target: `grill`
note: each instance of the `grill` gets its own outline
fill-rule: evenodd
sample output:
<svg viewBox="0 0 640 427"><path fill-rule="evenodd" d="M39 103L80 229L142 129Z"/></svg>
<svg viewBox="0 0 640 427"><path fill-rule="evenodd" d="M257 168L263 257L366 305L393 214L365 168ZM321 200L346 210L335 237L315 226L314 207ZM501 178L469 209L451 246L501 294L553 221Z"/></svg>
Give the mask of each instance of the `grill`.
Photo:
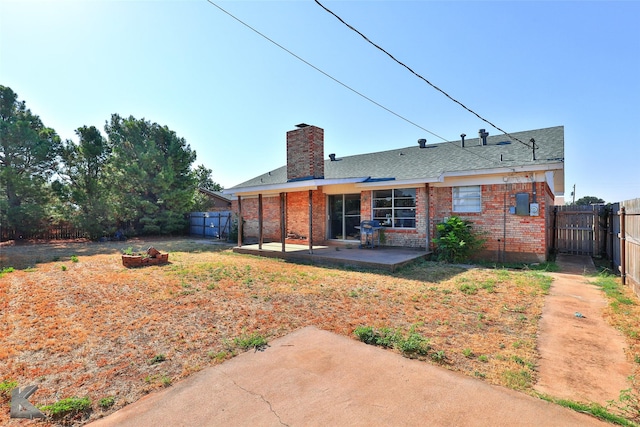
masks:
<svg viewBox="0 0 640 427"><path fill-rule="evenodd" d="M380 245L380 231L381 227L379 221L373 220L366 220L361 222L359 227L360 231L360 248L373 248Z"/></svg>

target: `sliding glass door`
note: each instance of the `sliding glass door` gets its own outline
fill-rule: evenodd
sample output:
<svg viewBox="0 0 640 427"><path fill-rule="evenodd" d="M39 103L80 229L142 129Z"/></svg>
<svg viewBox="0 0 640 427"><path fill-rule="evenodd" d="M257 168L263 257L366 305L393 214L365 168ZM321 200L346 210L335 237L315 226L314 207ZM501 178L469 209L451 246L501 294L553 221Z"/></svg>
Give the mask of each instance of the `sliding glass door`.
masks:
<svg viewBox="0 0 640 427"><path fill-rule="evenodd" d="M360 226L360 194L345 194L343 195L333 195L329 196L329 201L328 205L329 211L328 238L340 240L359 240L359 230L354 227Z"/></svg>

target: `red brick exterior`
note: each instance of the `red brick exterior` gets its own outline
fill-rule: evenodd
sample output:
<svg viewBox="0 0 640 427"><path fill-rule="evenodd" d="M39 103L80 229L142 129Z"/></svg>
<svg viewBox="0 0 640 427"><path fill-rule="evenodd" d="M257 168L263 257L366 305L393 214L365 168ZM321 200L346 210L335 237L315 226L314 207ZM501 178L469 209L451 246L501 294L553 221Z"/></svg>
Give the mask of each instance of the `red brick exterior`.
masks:
<svg viewBox="0 0 640 427"><path fill-rule="evenodd" d="M416 189L416 229L386 228L384 232L384 246L391 246L434 249L431 241L435 236L435 226L446 217L456 216L472 222L474 229L483 233L486 240L484 249L475 254L475 258L493 261L522 262L544 261L547 257L552 244L553 195L546 183L536 182L536 199L539 206L539 216L522 216L509 213L509 208L515 205L515 194L527 192L533 201L533 190L531 182L482 185L481 213L453 213L452 208L452 187L436 187L425 185ZM288 243L308 244L309 230L309 191L286 193L286 230ZM263 197L263 235L265 241L281 241L280 230L280 196ZM327 196L319 189L312 191L313 221L313 244L326 244L326 222ZM256 241L259 235L258 220L258 198L242 199L242 216L244 220L244 238L248 241ZM361 220L371 219L371 191L361 191ZM237 210L237 201L233 208Z"/></svg>
<svg viewBox="0 0 640 427"><path fill-rule="evenodd" d="M435 224L442 222L445 217L456 216L472 222L475 229L483 233L486 240L484 249L475 256L486 260L518 262L545 261L551 244L548 224L551 216L549 209L553 210L553 199L546 183L536 182L536 200L539 205L539 216L522 216L509 213L509 208L515 205L515 194L520 193L528 193L531 201L533 200L533 190L531 182L486 185L481 185L482 199L482 208L480 213L453 213L452 208L452 187L430 187L430 219L433 225L431 229L431 237L435 238Z"/></svg>
<svg viewBox="0 0 640 427"><path fill-rule="evenodd" d="M287 132L287 180L294 180L308 178L324 178L324 130L315 126L308 126Z"/></svg>
<svg viewBox="0 0 640 427"><path fill-rule="evenodd" d="M295 236L303 236L302 243L308 243L309 229L309 196L308 191L287 194L287 205L286 213L287 219L286 223L287 227L287 234ZM326 223L325 219L326 205L326 197L319 189L312 192L312 203L313 215L312 219L313 239L313 244L321 244L325 243L326 235ZM301 241L294 241L298 239L289 237L288 240L294 243L301 243Z"/></svg>
<svg viewBox="0 0 640 427"><path fill-rule="evenodd" d="M300 244L308 244L309 228L309 191L287 193L285 196L286 242ZM280 228L280 195L263 197L263 240L266 242L281 241ZM258 197L242 199L243 239L248 242L258 241L259 237L259 228ZM326 208L326 196L319 190L314 190L312 194L313 219L312 223L314 244L325 244L326 228L325 216ZM234 200L233 208L237 213L238 203Z"/></svg>

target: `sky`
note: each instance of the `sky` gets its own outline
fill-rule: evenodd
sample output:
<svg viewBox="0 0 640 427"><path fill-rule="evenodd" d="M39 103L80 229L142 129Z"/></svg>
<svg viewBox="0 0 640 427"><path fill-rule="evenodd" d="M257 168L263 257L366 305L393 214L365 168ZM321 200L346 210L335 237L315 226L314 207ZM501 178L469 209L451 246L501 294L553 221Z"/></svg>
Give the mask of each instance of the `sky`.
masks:
<svg viewBox="0 0 640 427"><path fill-rule="evenodd" d="M166 125L184 139L198 155L194 167L201 164L212 170L213 180L228 188L286 164L286 133L300 123L313 124L325 130L325 154L336 153L337 157L414 146L421 137L432 143L459 140L461 132L474 139L483 127L493 136L501 133L403 68L311 0L267 1L184 0L180 1L64 1L0 0L0 85L11 87L33 112L64 139L76 141L75 129L92 125L102 130L113 113ZM565 126L565 199L569 201L575 184L575 199L593 195L609 202L640 198L640 36L637 29L640 1L318 1L417 73L489 121L509 133L558 126Z"/></svg>

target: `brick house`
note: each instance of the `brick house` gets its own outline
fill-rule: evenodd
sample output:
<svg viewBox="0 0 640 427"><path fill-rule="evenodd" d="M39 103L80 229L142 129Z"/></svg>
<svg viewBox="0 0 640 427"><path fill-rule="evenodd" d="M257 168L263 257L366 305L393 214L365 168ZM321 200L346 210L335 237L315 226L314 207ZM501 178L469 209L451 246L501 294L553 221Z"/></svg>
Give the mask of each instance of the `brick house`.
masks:
<svg viewBox="0 0 640 427"><path fill-rule="evenodd" d="M228 211L232 209L232 203L235 199L233 197L220 191L216 191L210 190L199 186L198 191L206 198L207 202L204 208L209 212L219 212Z"/></svg>
<svg viewBox="0 0 640 427"><path fill-rule="evenodd" d="M564 193L564 128L560 126L505 135L491 136L482 128L477 138L436 144L427 144L425 140L419 140L417 145L400 149L343 157L330 154L326 160L324 156L324 130L318 127L302 124L287 133L287 164L229 189L223 192L234 197L232 208L242 219L242 233L245 239L276 242L299 243L313 245L359 241L358 227L362 220L378 220L384 228L383 245L432 250L436 224L453 215L472 221L474 228L485 232L486 245L476 257L499 261L544 261L552 246L552 217L554 198Z"/></svg>

